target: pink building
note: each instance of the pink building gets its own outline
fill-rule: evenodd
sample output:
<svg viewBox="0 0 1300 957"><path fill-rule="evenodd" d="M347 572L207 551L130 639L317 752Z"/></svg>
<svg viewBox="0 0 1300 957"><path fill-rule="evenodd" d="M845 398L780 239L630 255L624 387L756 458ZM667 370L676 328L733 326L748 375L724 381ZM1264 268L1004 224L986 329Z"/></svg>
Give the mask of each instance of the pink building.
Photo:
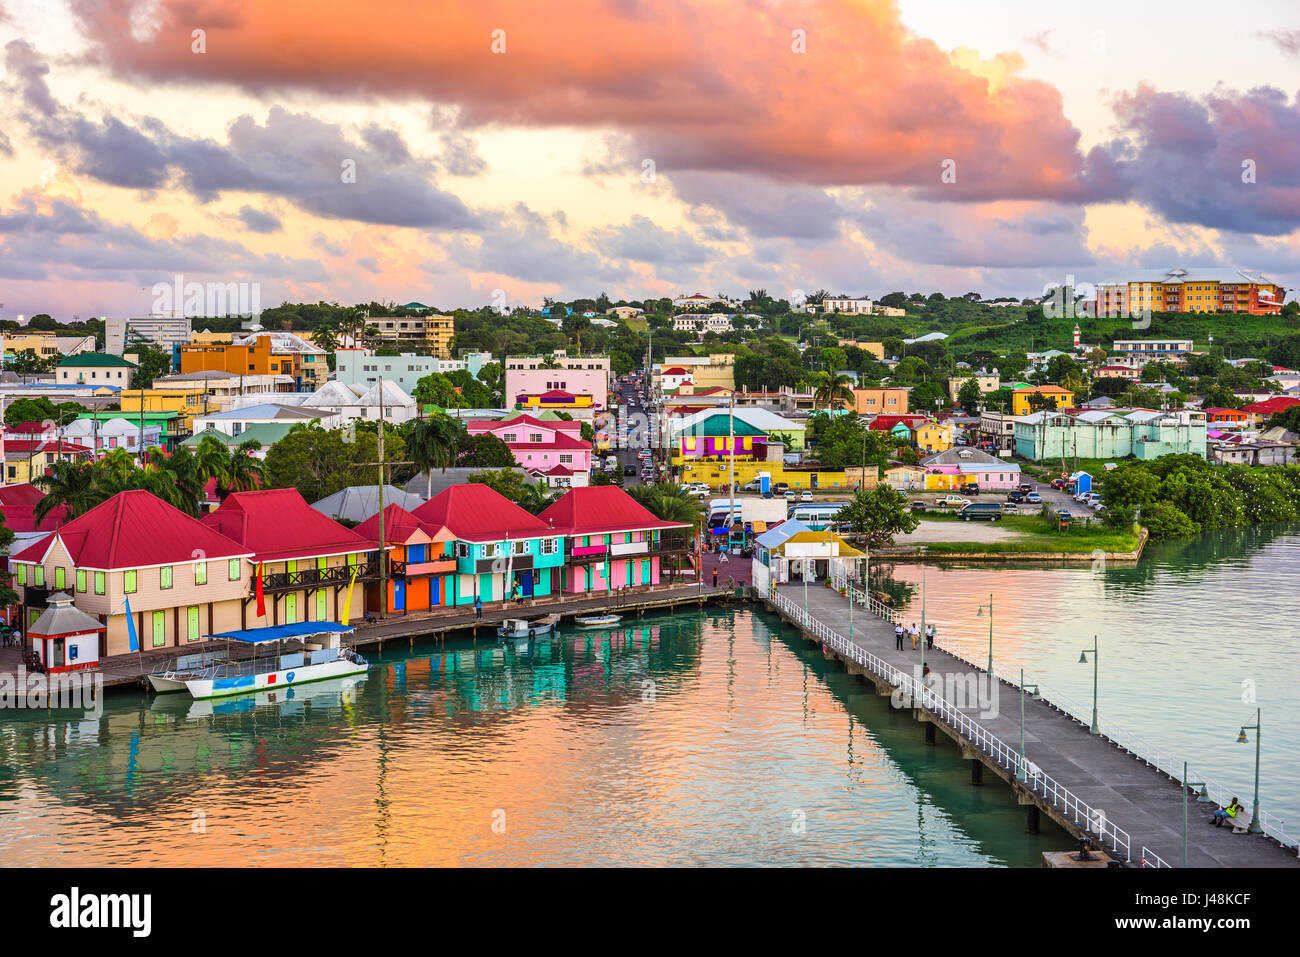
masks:
<svg viewBox="0 0 1300 957"><path fill-rule="evenodd" d="M542 421L528 415L518 415L512 418L493 421L472 421L467 424L469 435L491 434L507 444L521 467L544 478L550 484L559 487L581 487L587 484L591 469L592 444L580 438L581 425L580 421Z"/></svg>
<svg viewBox="0 0 1300 957"><path fill-rule="evenodd" d="M691 526L661 521L617 486L593 486L571 490L538 517L565 537L567 554L560 575L560 592L573 594L660 584L661 559L691 555Z"/></svg>
<svg viewBox="0 0 1300 957"><path fill-rule="evenodd" d="M556 409L578 414L585 410L605 409L607 402L607 372L603 369L506 369L505 400L519 409Z"/></svg>

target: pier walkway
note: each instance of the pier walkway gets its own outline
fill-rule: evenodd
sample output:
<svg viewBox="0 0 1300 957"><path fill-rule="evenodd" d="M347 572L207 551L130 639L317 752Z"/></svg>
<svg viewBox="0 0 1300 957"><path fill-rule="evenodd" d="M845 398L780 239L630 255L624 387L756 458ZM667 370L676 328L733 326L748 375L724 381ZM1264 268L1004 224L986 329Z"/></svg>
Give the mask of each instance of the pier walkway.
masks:
<svg viewBox="0 0 1300 957"><path fill-rule="evenodd" d="M946 650L943 636L923 654L930 669L928 689L920 688L921 652L905 637L903 651L896 650L894 611L857 592L851 618L849 599L820 582L779 586L764 599L770 607L856 674L862 675L925 725L925 741L934 743L936 727L953 739L972 762L972 783L981 783L986 768L1006 782L1027 810L1030 829L1035 829L1040 811L1077 837L1088 835L1114 857L1133 866L1182 866L1183 796L1177 778L1183 771L1157 767L1158 758L1143 753L1102 724L1098 735L1060 703L1024 695L1024 781L1020 780L1020 687L996 672L991 684L985 669L964 657L959 649ZM1191 867L1300 867L1295 840L1287 836L1280 821L1261 815L1266 834L1234 833L1230 827L1215 828L1208 824L1216 804L1199 801L1195 790L1189 796L1187 816L1187 864ZM1204 797L1224 804L1233 796L1214 786ZM1236 792L1242 800L1250 814L1251 793Z"/></svg>

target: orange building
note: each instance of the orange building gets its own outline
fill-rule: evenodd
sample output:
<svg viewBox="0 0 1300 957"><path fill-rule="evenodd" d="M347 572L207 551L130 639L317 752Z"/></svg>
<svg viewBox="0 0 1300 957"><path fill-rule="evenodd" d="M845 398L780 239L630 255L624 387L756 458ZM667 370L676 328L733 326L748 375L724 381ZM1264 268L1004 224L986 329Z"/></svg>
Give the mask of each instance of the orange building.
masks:
<svg viewBox="0 0 1300 957"><path fill-rule="evenodd" d="M1094 310L1096 315L1125 315L1146 311L1241 313L1255 315L1279 313L1286 293L1282 286L1262 275L1229 268L1203 268L1156 270L1136 270L1126 275L1098 284Z"/></svg>
<svg viewBox="0 0 1300 957"><path fill-rule="evenodd" d="M297 353L277 354L273 352L271 336L258 336L250 345L221 344L193 344L180 346L181 373L216 371L238 374L283 374L298 378L302 376L301 355Z"/></svg>
<svg viewBox="0 0 1300 957"><path fill-rule="evenodd" d="M426 524L397 504L389 504L383 511L385 544L389 546L389 574L383 606L387 614L423 611L452 604L451 579L456 575L457 562L453 551L455 536L448 528ZM379 546L379 514L377 513L355 528L355 532ZM380 607L378 580L366 584L367 607Z"/></svg>

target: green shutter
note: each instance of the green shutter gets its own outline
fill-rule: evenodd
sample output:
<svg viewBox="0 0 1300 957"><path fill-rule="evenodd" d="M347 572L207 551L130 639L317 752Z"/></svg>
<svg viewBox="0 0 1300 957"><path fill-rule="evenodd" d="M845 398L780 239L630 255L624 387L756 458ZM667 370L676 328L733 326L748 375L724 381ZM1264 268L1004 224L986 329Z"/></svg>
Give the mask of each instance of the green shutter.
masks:
<svg viewBox="0 0 1300 957"><path fill-rule="evenodd" d="M165 589L171 588L173 584L173 570L172 566L160 566L160 588Z"/></svg>
<svg viewBox="0 0 1300 957"><path fill-rule="evenodd" d="M197 562L195 565L195 585L204 585L207 581L207 566L206 562Z"/></svg>
<svg viewBox="0 0 1300 957"><path fill-rule="evenodd" d="M228 560L228 575L230 581L237 581L240 577L240 570L241 560L237 558Z"/></svg>
<svg viewBox="0 0 1300 957"><path fill-rule="evenodd" d="M152 641L153 647L161 647L165 645L165 617L163 611L154 611L152 614Z"/></svg>
<svg viewBox="0 0 1300 957"><path fill-rule="evenodd" d="M83 594L86 590L86 573L84 569L76 569L76 591Z"/></svg>
<svg viewBox="0 0 1300 957"><path fill-rule="evenodd" d="M324 621L328 620L327 602L327 595L325 590L321 589L316 592L316 612L315 621Z"/></svg>
<svg viewBox="0 0 1300 957"><path fill-rule="evenodd" d="M134 570L128 570L124 572L124 592L128 594L136 592L137 578L137 572Z"/></svg>
<svg viewBox="0 0 1300 957"><path fill-rule="evenodd" d="M192 642L199 640L199 610L198 606L190 606L188 609L188 627L187 640Z"/></svg>
<svg viewBox="0 0 1300 957"><path fill-rule="evenodd" d="M44 569L42 565L36 565L35 568L34 584L38 587L43 587L45 582Z"/></svg>
<svg viewBox="0 0 1300 957"><path fill-rule="evenodd" d="M100 595L105 594L105 586L106 584L105 573L101 571L96 571L94 574L94 586L95 594Z"/></svg>
<svg viewBox="0 0 1300 957"><path fill-rule="evenodd" d="M27 581L27 567L24 563L17 566L17 573L18 583L21 585L26 585Z"/></svg>
<svg viewBox="0 0 1300 957"><path fill-rule="evenodd" d="M61 590L66 587L66 573L64 568L60 566L55 568L55 587Z"/></svg>

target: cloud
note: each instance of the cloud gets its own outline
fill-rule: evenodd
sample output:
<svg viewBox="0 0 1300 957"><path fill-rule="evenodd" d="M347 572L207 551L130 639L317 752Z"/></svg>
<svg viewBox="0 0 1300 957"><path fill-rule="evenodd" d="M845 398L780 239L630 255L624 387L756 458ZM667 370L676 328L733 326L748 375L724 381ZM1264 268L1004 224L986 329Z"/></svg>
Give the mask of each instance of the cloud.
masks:
<svg viewBox="0 0 1300 957"><path fill-rule="evenodd" d="M454 260L469 270L514 278L525 283L618 283L629 277L627 271L610 264L597 254L578 248L557 238L548 219L519 202L509 213L490 221L477 232L479 242L474 242L462 236L453 236L448 243L448 250Z"/></svg>
<svg viewBox="0 0 1300 957"><path fill-rule="evenodd" d="M1113 176L1123 184L1123 193L1155 210L1171 223L1191 223L1243 233L1281 236L1300 227L1300 99L1289 100L1285 93L1265 86L1243 93L1225 91L1199 98L1140 86L1135 92L1117 96L1114 106L1124 137L1105 148L1111 159Z"/></svg>
<svg viewBox="0 0 1300 957"><path fill-rule="evenodd" d="M588 243L607 258L628 260L662 267L705 264L718 256L717 252L698 242L687 231L665 229L644 216L633 216L628 224L592 230L588 235Z"/></svg>
<svg viewBox="0 0 1300 957"><path fill-rule="evenodd" d="M1283 54L1292 57L1300 57L1300 30L1279 30L1275 31L1257 31L1256 36L1273 42Z"/></svg>
<svg viewBox="0 0 1300 957"><path fill-rule="evenodd" d="M279 232L282 228L282 224L279 218L273 214L258 210L246 205L240 208L238 218L250 232L265 234Z"/></svg>
<svg viewBox="0 0 1300 957"><path fill-rule="evenodd" d="M1047 83L1024 77L1020 57L1007 53L985 61L967 51L958 57L907 31L890 0L829 0L812 6L778 0L735 11L701 9L682 0L659 5L651 17L629 3L577 0L560 6L501 0L461 8L453 18L441 8L384 0L321 17L314 0L244 5L208 27L206 55L190 54L189 33L196 19L192 0L157 0L152 34L141 40L130 33L130 0L74 4L95 56L119 75L145 82L234 84L261 95L274 90L305 89L339 95L418 97L455 107L466 129L488 125L619 129L629 134L629 162L653 155L661 169L746 172L813 186L884 184L916 187L943 199L1080 198L1088 186L1078 131L1063 117L1060 93ZM940 183L941 163L952 158L961 170L956 183ZM505 53L492 53L492 36L504 29ZM795 29L804 31L807 53L795 52Z"/></svg>
<svg viewBox="0 0 1300 957"><path fill-rule="evenodd" d="M435 164L413 157L398 132L369 125L354 139L337 126L278 106L271 107L263 124L245 114L231 122L225 143L182 136L150 117L131 124L113 115L97 122L54 101L45 80L49 68L31 45L17 39L6 46L6 65L25 107L21 115L42 147L68 155L78 172L114 186L154 191L174 183L206 204L229 192L252 192L283 197L302 210L322 217L396 226L460 229L476 226L479 218L457 197L434 186Z"/></svg>

